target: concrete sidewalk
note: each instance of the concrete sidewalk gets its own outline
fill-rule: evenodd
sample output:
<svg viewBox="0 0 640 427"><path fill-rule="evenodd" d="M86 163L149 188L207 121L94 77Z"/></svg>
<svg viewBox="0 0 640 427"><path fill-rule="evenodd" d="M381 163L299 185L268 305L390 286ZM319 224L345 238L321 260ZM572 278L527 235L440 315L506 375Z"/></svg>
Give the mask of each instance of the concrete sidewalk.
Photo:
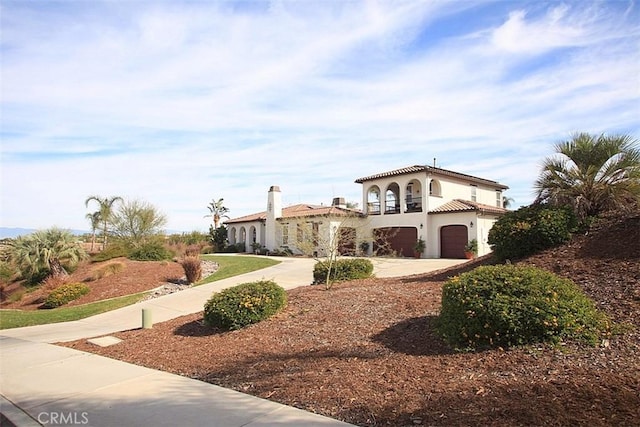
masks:
<svg viewBox="0 0 640 427"><path fill-rule="evenodd" d="M282 263L272 267L189 289L78 321L5 330L0 331L0 392L5 399L0 399L0 413L14 416L9 419L19 426L46 424L54 425L129 426L199 426L203 425L225 427L256 426L349 426L342 422L198 381L67 348L46 344L107 335L120 331L140 328L142 308L151 310L154 323L201 311L213 292L241 283L269 278L287 289L311 284L314 260L302 258L278 258ZM376 277L389 277L423 273L455 265L465 260L372 259Z"/></svg>
<svg viewBox="0 0 640 427"><path fill-rule="evenodd" d="M219 427L308 426L328 427L349 426L349 424L291 407L230 390L203 382L122 362L96 355L47 344L30 342L14 338L0 337L1 357L0 382L2 393L6 399L0 411L11 418L10 412L20 410L27 414L21 421L10 418L18 427L36 425L135 426L212 426ZM10 409L5 406L12 402L16 407Z"/></svg>

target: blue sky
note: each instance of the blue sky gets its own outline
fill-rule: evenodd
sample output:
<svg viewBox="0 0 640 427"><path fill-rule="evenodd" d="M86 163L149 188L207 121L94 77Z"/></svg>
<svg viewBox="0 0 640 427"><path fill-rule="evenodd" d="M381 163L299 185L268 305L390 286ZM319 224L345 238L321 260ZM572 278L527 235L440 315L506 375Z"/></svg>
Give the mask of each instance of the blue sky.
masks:
<svg viewBox="0 0 640 427"><path fill-rule="evenodd" d="M361 185L353 183L356 178L411 165L436 163L442 167L507 184L517 207L533 201L532 185L544 157L552 154L553 144L578 132L640 135L640 5L630 1L304 1L106 1L0 1L1 46L1 227L89 229L84 201L91 194L149 201L168 217L168 230L207 230L209 220L204 218L209 201L223 197L233 218L265 209L268 186L280 185L284 203L330 203L334 196L361 203Z"/></svg>

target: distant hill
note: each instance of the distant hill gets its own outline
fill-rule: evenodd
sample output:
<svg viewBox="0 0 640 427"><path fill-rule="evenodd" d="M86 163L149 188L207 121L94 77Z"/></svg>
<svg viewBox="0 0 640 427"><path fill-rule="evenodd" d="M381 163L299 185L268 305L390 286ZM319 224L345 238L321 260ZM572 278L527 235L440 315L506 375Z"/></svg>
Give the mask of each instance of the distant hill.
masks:
<svg viewBox="0 0 640 427"><path fill-rule="evenodd" d="M0 227L0 239L9 238L14 238L19 236L24 235L30 234L38 230L36 229L20 228ZM90 232L83 230L69 230L75 235L80 235L85 234Z"/></svg>

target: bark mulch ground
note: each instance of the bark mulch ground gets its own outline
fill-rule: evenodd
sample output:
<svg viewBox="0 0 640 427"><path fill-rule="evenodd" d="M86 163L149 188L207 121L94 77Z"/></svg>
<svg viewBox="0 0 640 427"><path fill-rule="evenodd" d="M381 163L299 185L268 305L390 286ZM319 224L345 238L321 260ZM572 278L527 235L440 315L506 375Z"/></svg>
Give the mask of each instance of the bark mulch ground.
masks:
<svg viewBox="0 0 640 427"><path fill-rule="evenodd" d="M338 284L328 291L320 287L306 286L289 291L289 304L283 312L273 318L240 331L222 332L203 326L201 312L156 325L151 330L134 330L115 334L125 341L103 349L81 340L63 345L190 377L364 426L473 425L627 426L640 424L640 262L640 215L636 214L605 219L585 235L579 236L568 245L528 258L525 263L537 265L573 279L626 331L595 348L569 343L556 347L540 345L506 350L459 353L448 347L435 333L434 325L440 306L441 288L446 278L475 265L465 263L460 269L424 275L385 279L370 279Z"/></svg>

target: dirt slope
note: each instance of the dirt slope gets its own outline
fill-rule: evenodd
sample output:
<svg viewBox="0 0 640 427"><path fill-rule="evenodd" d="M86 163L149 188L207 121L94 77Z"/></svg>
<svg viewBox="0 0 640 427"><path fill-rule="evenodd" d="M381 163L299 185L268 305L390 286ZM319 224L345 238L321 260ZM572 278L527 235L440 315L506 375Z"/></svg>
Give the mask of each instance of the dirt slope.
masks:
<svg viewBox="0 0 640 427"><path fill-rule="evenodd" d="M339 284L330 291L308 286L289 291L289 306L279 316L241 331L225 333L202 326L200 314L182 317L147 330L136 330L116 334L125 341L112 347L99 348L82 341L65 344L72 347L199 379L364 426L404 426L427 425L459 426L574 425L588 426L637 425L640 418L640 335L640 283L640 213L620 218L608 218L596 225L589 234L577 237L569 245L545 252L522 262L537 265L576 280L613 319L635 327L622 337L613 337L606 346L592 348L571 344L556 348L537 346L506 351L497 350L474 353L455 353L436 336L433 325L440 306L441 285L447 277L473 265L437 274L389 279L372 279Z"/></svg>

